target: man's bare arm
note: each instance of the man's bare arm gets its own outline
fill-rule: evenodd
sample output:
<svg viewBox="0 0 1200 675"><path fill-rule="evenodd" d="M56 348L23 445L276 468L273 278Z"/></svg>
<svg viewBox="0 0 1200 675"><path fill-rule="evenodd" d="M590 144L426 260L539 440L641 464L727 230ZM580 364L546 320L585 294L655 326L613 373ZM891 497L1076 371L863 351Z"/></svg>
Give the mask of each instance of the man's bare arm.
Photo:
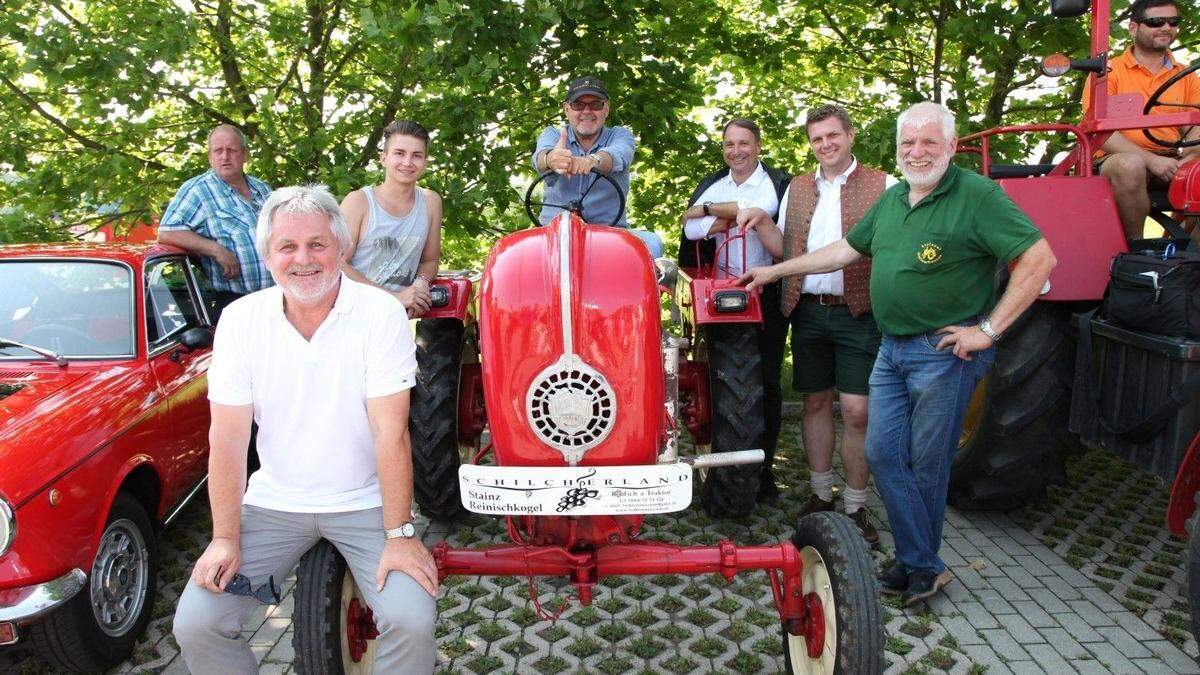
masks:
<svg viewBox="0 0 1200 675"><path fill-rule="evenodd" d="M739 210L738 201L711 203L709 206L709 215L715 216L719 219L733 220L737 218ZM694 218L700 218L705 216L702 203L691 206L683 213L683 221Z"/></svg>
<svg viewBox="0 0 1200 675"><path fill-rule="evenodd" d="M780 278L798 274L812 274L836 271L864 257L843 238L818 250L766 267L758 267L750 269L738 279L738 283L751 289L771 283Z"/></svg>
<svg viewBox="0 0 1200 675"><path fill-rule="evenodd" d="M197 584L214 592L221 592L241 565L240 536L240 511L246 483L246 462L253 418L253 405L233 406L210 403L211 417L209 436L209 470L208 489L213 526L212 541L196 563L192 577Z"/></svg>
<svg viewBox="0 0 1200 675"><path fill-rule="evenodd" d="M391 395L367 399L366 408L377 456L377 471L382 500L383 528L392 529L412 520L413 474L410 437L407 423L409 411L410 394L408 390ZM432 595L436 594L438 584L436 567L431 556L419 538L408 539L391 539L387 541L376 575L377 588L381 590L390 571L399 571L409 575Z"/></svg>
<svg viewBox="0 0 1200 675"><path fill-rule="evenodd" d="M178 247L195 254L213 258L221 268L223 274L227 279L239 276L241 270L239 261L234 253L214 240L208 238L189 230L160 230L157 236L158 243Z"/></svg>

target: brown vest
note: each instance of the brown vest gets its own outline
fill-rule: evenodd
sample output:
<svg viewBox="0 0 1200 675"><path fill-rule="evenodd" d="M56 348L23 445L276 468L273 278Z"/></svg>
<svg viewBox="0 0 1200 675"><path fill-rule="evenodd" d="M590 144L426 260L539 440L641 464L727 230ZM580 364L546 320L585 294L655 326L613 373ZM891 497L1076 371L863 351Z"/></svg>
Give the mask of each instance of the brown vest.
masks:
<svg viewBox="0 0 1200 675"><path fill-rule="evenodd" d="M784 259L792 258L806 253L811 223L819 197L815 172L794 177L789 186L784 238ZM861 219L882 194L886 186L887 173L865 165L860 162L841 188L841 223L843 236ZM844 295L852 316L858 317L871 310L869 287L871 263L868 257L843 268ZM795 275L784 278L780 310L784 316L790 315L800 297L805 275Z"/></svg>

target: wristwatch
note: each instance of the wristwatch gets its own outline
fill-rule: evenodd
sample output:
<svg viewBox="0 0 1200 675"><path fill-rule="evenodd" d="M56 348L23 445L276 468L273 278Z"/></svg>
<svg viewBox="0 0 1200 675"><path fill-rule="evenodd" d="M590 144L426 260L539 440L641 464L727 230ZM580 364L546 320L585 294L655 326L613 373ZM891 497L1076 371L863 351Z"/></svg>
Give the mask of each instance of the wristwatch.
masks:
<svg viewBox="0 0 1200 675"><path fill-rule="evenodd" d="M702 203L703 212L704 216L709 216L711 215L710 211L710 207L712 203L711 201L707 201Z"/></svg>
<svg viewBox="0 0 1200 675"><path fill-rule="evenodd" d="M601 158L597 153L592 153L585 156L593 161L595 166L593 170L598 170L602 163Z"/></svg>
<svg viewBox="0 0 1200 675"><path fill-rule="evenodd" d="M998 341L1000 339L1000 335L996 332L993 329L989 318L984 318L979 325L979 329L994 342Z"/></svg>
<svg viewBox="0 0 1200 675"><path fill-rule="evenodd" d="M416 533L415 526L411 521L403 523L399 527L384 530L385 538L389 540L396 539L410 539L414 537Z"/></svg>

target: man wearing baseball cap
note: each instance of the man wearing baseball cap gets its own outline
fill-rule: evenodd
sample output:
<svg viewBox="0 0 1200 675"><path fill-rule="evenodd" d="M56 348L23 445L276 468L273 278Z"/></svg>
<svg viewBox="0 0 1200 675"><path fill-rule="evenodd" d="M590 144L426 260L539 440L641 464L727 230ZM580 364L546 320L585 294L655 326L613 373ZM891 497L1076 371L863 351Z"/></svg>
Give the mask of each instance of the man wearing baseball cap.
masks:
<svg viewBox="0 0 1200 675"><path fill-rule="evenodd" d="M595 76L581 76L570 81L562 107L568 123L562 127L548 127L540 134L532 160L533 167L540 173L553 170L554 174L547 177L540 219L541 225L547 225L563 209L549 204L566 204L582 198L583 217L588 223L603 224L612 223L620 207L620 197L610 182L591 174L595 172L608 175L620 186L623 193L629 195L630 167L635 152L635 138L628 128L604 126L610 110L609 94L603 82ZM653 258L661 257L663 249L661 239L654 233L635 229L630 231L645 242ZM625 214L621 215L615 226L629 228Z"/></svg>

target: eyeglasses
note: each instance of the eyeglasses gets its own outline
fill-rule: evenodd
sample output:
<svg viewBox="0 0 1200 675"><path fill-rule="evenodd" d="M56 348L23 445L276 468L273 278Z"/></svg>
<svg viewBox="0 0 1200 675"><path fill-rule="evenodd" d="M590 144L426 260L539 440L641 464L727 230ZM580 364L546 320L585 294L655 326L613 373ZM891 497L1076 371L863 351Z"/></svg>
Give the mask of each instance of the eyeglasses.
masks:
<svg viewBox="0 0 1200 675"><path fill-rule="evenodd" d="M267 583L256 589L252 589L251 583L248 577L240 573L236 573L226 586L225 592L235 595L255 598L264 604L279 604L281 600L279 588L274 584L273 577L269 577Z"/></svg>
<svg viewBox="0 0 1200 675"><path fill-rule="evenodd" d="M589 102L576 101L569 104L570 108L575 111L582 111L586 109L593 111L599 111L603 109L607 101L599 100L594 100Z"/></svg>
<svg viewBox="0 0 1200 675"><path fill-rule="evenodd" d="M1153 28L1159 28L1165 25L1173 27L1179 26L1181 20L1179 16L1174 16L1170 17L1144 17L1140 20L1134 20L1138 23Z"/></svg>

